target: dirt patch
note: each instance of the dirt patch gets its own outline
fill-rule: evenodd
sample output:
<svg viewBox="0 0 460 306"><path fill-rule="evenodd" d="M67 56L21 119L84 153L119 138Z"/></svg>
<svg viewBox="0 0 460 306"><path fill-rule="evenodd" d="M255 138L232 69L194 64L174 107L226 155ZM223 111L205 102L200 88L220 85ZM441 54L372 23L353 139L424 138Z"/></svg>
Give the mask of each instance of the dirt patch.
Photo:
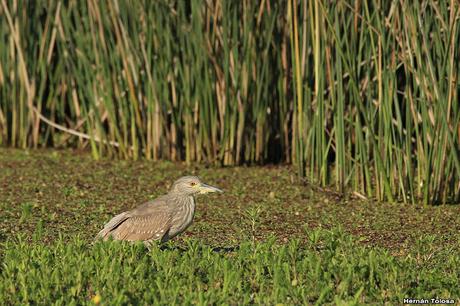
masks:
<svg viewBox="0 0 460 306"><path fill-rule="evenodd" d="M0 224L0 242L19 232L30 238L39 230L45 242L52 241L61 235L67 237L78 235L90 241L107 220L119 212L126 210L166 192L174 180L183 175L191 174L200 176L204 181L224 189L225 193L221 195L202 196L197 199L198 207L194 225L176 240L180 243L184 237L194 237L216 246L232 246L247 238L262 240L274 234L280 242L296 238L305 239L307 231L318 227L329 228L340 226L353 235L363 244L371 246L378 245L389 249L395 254L405 254L412 244L427 236L434 236L441 243L458 248L457 235L460 229L460 206L430 206L378 203L347 198L330 191L314 187L295 177L295 170L289 166L245 167L219 168L201 165L187 166L181 163L141 161L93 160L88 154L72 151L51 151L47 150L27 151L0 149L0 216L3 220Z"/></svg>

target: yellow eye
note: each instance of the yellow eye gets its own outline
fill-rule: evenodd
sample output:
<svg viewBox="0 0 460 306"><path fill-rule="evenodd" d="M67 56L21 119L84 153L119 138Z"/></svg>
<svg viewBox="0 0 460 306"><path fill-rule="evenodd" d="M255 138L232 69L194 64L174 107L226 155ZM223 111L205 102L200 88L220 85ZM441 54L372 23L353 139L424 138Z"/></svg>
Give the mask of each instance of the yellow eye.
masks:
<svg viewBox="0 0 460 306"><path fill-rule="evenodd" d="M191 186L195 186L197 184L195 182L191 182L190 185Z"/></svg>

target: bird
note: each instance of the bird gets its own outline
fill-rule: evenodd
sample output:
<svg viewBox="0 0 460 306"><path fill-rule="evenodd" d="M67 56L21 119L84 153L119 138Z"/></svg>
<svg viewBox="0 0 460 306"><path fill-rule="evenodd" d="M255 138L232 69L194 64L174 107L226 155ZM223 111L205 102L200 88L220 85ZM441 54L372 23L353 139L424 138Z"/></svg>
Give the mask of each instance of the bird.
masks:
<svg viewBox="0 0 460 306"><path fill-rule="evenodd" d="M195 195L217 192L222 193L221 189L203 183L199 177L195 176L185 176L176 180L173 184L168 193L145 203L129 211L122 212L111 219L97 235L95 240L110 240L108 239L136 242L134 241L142 241L149 249L156 240L162 243L175 237L183 232L190 226L193 221L195 210Z"/></svg>

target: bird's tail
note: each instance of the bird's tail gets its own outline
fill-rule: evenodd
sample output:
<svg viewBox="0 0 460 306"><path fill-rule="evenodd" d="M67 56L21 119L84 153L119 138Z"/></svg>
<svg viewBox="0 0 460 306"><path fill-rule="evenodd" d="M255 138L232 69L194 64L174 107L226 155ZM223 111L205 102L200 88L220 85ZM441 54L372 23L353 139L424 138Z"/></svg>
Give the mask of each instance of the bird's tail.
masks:
<svg viewBox="0 0 460 306"><path fill-rule="evenodd" d="M112 231L115 229L122 223L127 219L129 218L129 214L126 212L124 212L112 218L97 235L96 234L95 240L101 239L106 240L108 239Z"/></svg>

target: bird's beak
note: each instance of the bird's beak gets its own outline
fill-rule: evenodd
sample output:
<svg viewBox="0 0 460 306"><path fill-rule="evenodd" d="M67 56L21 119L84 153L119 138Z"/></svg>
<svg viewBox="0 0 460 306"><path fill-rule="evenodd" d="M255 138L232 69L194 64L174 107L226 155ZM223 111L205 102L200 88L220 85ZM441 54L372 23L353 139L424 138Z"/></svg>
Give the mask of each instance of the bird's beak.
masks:
<svg viewBox="0 0 460 306"><path fill-rule="evenodd" d="M217 192L222 193L223 191L221 189L208 185L202 183L199 187L200 192L198 193L203 194Z"/></svg>

